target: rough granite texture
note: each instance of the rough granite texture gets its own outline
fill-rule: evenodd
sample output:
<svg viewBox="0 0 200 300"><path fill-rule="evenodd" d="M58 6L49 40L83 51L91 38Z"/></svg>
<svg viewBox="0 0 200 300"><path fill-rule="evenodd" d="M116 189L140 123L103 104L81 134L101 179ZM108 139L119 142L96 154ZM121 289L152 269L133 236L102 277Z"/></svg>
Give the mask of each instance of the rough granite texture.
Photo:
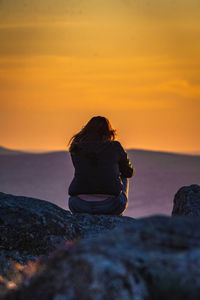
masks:
<svg viewBox="0 0 200 300"><path fill-rule="evenodd" d="M35 262L24 267L25 272L22 276L18 269L6 275L5 266L2 266L2 273L6 278L8 282L14 283L14 288L9 290L5 282L0 295L1 300L35 300L39 299L60 300L160 300L199 300L200 290L200 218L188 216L153 216L137 219L121 216L114 216L79 214L73 214L45 201L35 199L8 195L0 193L0 206L1 212L0 216L1 236L1 246L5 260L14 259L22 263L26 263L30 259ZM183 198L177 192L179 201L176 205L182 205ZM198 189L198 185L192 185L192 194ZM17 251L17 255L12 254ZM188 188L183 187L184 191Z"/></svg>
<svg viewBox="0 0 200 300"><path fill-rule="evenodd" d="M152 216L147 218L140 219L132 224L130 224L90 239L84 239L71 244L67 243L52 253L50 257L41 259L36 269L35 274L31 279L27 279L23 285L17 290L5 296L4 300L60 299L67 300L72 299L95 300L130 300L135 299L139 300L150 299L196 299L200 292L200 218Z"/></svg>
<svg viewBox="0 0 200 300"><path fill-rule="evenodd" d="M173 208L172 215L196 216L200 216L200 186L196 184L193 184L193 185L181 187L175 195Z"/></svg>
<svg viewBox="0 0 200 300"><path fill-rule="evenodd" d="M124 224L136 222L135 220L129 217L123 217L104 215L74 214L59 207L47 201L31 198L0 193L0 251L0 274L5 267L8 268L8 259L12 259L23 264L30 260L34 260L42 255L46 255L57 247L61 242L69 240L76 240L86 238L97 235L100 233L108 231L118 226L122 226Z"/></svg>

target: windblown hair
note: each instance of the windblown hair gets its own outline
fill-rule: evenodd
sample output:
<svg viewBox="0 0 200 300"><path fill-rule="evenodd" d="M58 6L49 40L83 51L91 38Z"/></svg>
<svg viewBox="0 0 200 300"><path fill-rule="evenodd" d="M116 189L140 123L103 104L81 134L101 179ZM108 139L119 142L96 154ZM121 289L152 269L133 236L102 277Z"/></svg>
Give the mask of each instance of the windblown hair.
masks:
<svg viewBox="0 0 200 300"><path fill-rule="evenodd" d="M69 141L68 145L70 145L69 148L69 152L74 153L76 150L78 143L82 141L99 140L115 140L117 133L116 134L116 129L113 129L109 120L105 117L100 116L96 116L91 118L88 122L77 134L73 135Z"/></svg>

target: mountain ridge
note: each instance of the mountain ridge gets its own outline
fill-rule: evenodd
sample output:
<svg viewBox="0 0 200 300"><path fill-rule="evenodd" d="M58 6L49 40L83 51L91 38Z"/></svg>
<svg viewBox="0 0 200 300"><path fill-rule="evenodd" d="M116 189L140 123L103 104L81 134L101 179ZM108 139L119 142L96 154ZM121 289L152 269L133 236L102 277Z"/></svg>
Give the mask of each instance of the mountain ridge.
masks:
<svg viewBox="0 0 200 300"><path fill-rule="evenodd" d="M27 150L23 150L13 149L2 146L0 146L0 155L23 154L38 154L36 155L42 154L46 154L61 153L68 152L68 150L39 150L31 150L33 151ZM192 153L188 153L182 152L184 153L179 152L165 151L161 150L157 150L134 148L125 148L127 152L131 152L133 151L139 153L149 153L153 154L153 153L157 154L170 155L192 156L192 157L195 156L199 157L200 155L200 151L196 151Z"/></svg>

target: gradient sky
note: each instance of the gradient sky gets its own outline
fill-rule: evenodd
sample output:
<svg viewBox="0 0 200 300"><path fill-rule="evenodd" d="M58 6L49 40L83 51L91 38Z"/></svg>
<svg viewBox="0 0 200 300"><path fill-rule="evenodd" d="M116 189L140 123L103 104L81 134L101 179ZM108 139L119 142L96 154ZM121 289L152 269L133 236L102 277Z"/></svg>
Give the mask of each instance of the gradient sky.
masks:
<svg viewBox="0 0 200 300"><path fill-rule="evenodd" d="M196 0L108 0L0 0L0 126L1 130L0 145L17 149L66 149L66 145L71 136L80 130L93 115L102 115L108 117L118 132L118 138L126 148L136 148L183 152L200 150L200 1Z"/></svg>

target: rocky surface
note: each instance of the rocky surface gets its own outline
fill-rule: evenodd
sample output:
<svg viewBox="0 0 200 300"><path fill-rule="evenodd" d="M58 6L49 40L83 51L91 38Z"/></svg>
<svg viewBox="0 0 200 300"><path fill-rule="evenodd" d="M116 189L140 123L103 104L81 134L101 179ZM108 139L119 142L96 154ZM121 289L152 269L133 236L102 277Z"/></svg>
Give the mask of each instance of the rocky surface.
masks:
<svg viewBox="0 0 200 300"><path fill-rule="evenodd" d="M15 264L13 269L8 272L3 264L2 278L0 275L0 300L34 300L38 299L61 300L148 300L198 300L200 293L200 218L188 216L154 216L138 219L134 219L122 216L114 216L79 214L72 214L46 201L4 194L0 193L0 207L1 247L5 260L14 259L22 264ZM185 190L185 186L177 192L175 199L179 199L179 192ZM196 191L198 186L192 185L192 191ZM22 265L31 260L34 262Z"/></svg>
<svg viewBox="0 0 200 300"><path fill-rule="evenodd" d="M197 300L200 292L200 218L154 216L149 218L140 219L133 223L100 235L97 237L81 240L75 243L63 245L63 247L53 253L51 257L42 259L38 264L31 279L27 279L23 285L17 290L7 294L3 299L6 300L46 299L65 300L73 299L94 300L126 300L131 299L143 300L147 299L178 300Z"/></svg>
<svg viewBox="0 0 200 300"><path fill-rule="evenodd" d="M97 235L100 233L108 231L116 227L125 224L134 222L134 219L127 217L110 216L102 215L73 214L47 201L31 198L0 193L0 251L0 275L4 268L8 268L8 259L11 259L23 264L30 260L34 260L42 255L46 255L57 247L62 241L76 240Z"/></svg>
<svg viewBox="0 0 200 300"><path fill-rule="evenodd" d="M172 214L173 216L177 215L188 216L200 216L200 186L196 184L193 184L193 185L181 187L175 195L174 200L174 202Z"/></svg>

